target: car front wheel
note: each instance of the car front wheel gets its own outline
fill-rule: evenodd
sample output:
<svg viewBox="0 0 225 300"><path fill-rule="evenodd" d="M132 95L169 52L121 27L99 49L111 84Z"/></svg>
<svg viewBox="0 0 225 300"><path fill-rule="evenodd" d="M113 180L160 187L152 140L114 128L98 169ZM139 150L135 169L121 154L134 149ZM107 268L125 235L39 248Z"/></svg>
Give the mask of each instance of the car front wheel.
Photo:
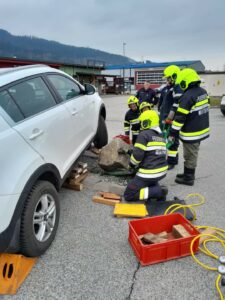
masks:
<svg viewBox="0 0 225 300"><path fill-rule="evenodd" d="M41 255L48 249L55 237L59 221L60 208L59 201L59 197L57 192L54 186L50 182L44 181L38 181L33 187L27 199L22 213L21 224L20 243L21 241L21 252L26 256L32 257L36 257Z"/></svg>

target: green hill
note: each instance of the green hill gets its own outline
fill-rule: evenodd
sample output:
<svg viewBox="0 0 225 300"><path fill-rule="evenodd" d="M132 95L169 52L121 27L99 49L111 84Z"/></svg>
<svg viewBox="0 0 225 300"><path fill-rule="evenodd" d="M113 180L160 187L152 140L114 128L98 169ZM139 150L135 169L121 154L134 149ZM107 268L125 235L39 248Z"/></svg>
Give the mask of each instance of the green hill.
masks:
<svg viewBox="0 0 225 300"><path fill-rule="evenodd" d="M61 43L31 36L15 36L4 30L0 28L0 57L16 57L19 59L26 59L42 61L54 62L58 62L72 64L86 64L92 61L96 61L103 62L107 65L120 64L125 64L134 63L135 61L127 57L121 55L117 55L106 52L103 51L85 47L79 47L61 44Z"/></svg>

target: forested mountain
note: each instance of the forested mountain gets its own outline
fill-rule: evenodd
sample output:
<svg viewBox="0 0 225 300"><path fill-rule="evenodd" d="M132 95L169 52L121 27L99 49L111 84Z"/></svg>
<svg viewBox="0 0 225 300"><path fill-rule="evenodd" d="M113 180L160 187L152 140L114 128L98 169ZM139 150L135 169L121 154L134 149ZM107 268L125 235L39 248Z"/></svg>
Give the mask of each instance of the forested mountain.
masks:
<svg viewBox="0 0 225 300"><path fill-rule="evenodd" d="M83 64L92 63L92 61L98 61L103 62L107 65L116 64L127 64L135 62L135 61L127 57L121 55L117 55L94 49L85 47L80 47L65 45L58 42L48 40L31 36L15 36L4 30L0 29L0 57L16 57L19 59L28 59L41 61L56 62L78 64Z"/></svg>

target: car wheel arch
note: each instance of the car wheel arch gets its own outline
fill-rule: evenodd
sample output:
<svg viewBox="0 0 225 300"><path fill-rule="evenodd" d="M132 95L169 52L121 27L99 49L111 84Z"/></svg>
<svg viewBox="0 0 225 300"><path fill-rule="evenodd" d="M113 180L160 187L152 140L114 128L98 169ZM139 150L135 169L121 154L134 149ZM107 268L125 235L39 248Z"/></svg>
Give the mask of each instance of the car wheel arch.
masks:
<svg viewBox="0 0 225 300"><path fill-rule="evenodd" d="M30 177L25 186L20 196L16 206L8 227L1 233L1 238L4 242L4 248L8 251L14 248L17 243L19 239L19 232L21 215L27 198L36 182L40 180L44 180L48 181L54 185L57 191L61 188L62 180L60 174L57 168L52 164L44 164L37 169ZM16 233L15 230L16 226L17 228ZM5 251L2 248L1 251Z"/></svg>

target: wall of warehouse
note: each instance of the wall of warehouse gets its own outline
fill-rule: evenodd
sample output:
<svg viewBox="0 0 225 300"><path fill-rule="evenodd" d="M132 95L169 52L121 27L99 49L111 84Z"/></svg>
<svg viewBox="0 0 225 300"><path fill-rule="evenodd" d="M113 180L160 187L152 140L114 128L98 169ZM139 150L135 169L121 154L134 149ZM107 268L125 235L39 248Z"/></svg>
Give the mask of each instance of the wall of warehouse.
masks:
<svg viewBox="0 0 225 300"><path fill-rule="evenodd" d="M201 85L206 88L207 91L210 96L220 96L225 95L225 73L221 73L219 74L200 74L200 76L204 81L205 82Z"/></svg>

